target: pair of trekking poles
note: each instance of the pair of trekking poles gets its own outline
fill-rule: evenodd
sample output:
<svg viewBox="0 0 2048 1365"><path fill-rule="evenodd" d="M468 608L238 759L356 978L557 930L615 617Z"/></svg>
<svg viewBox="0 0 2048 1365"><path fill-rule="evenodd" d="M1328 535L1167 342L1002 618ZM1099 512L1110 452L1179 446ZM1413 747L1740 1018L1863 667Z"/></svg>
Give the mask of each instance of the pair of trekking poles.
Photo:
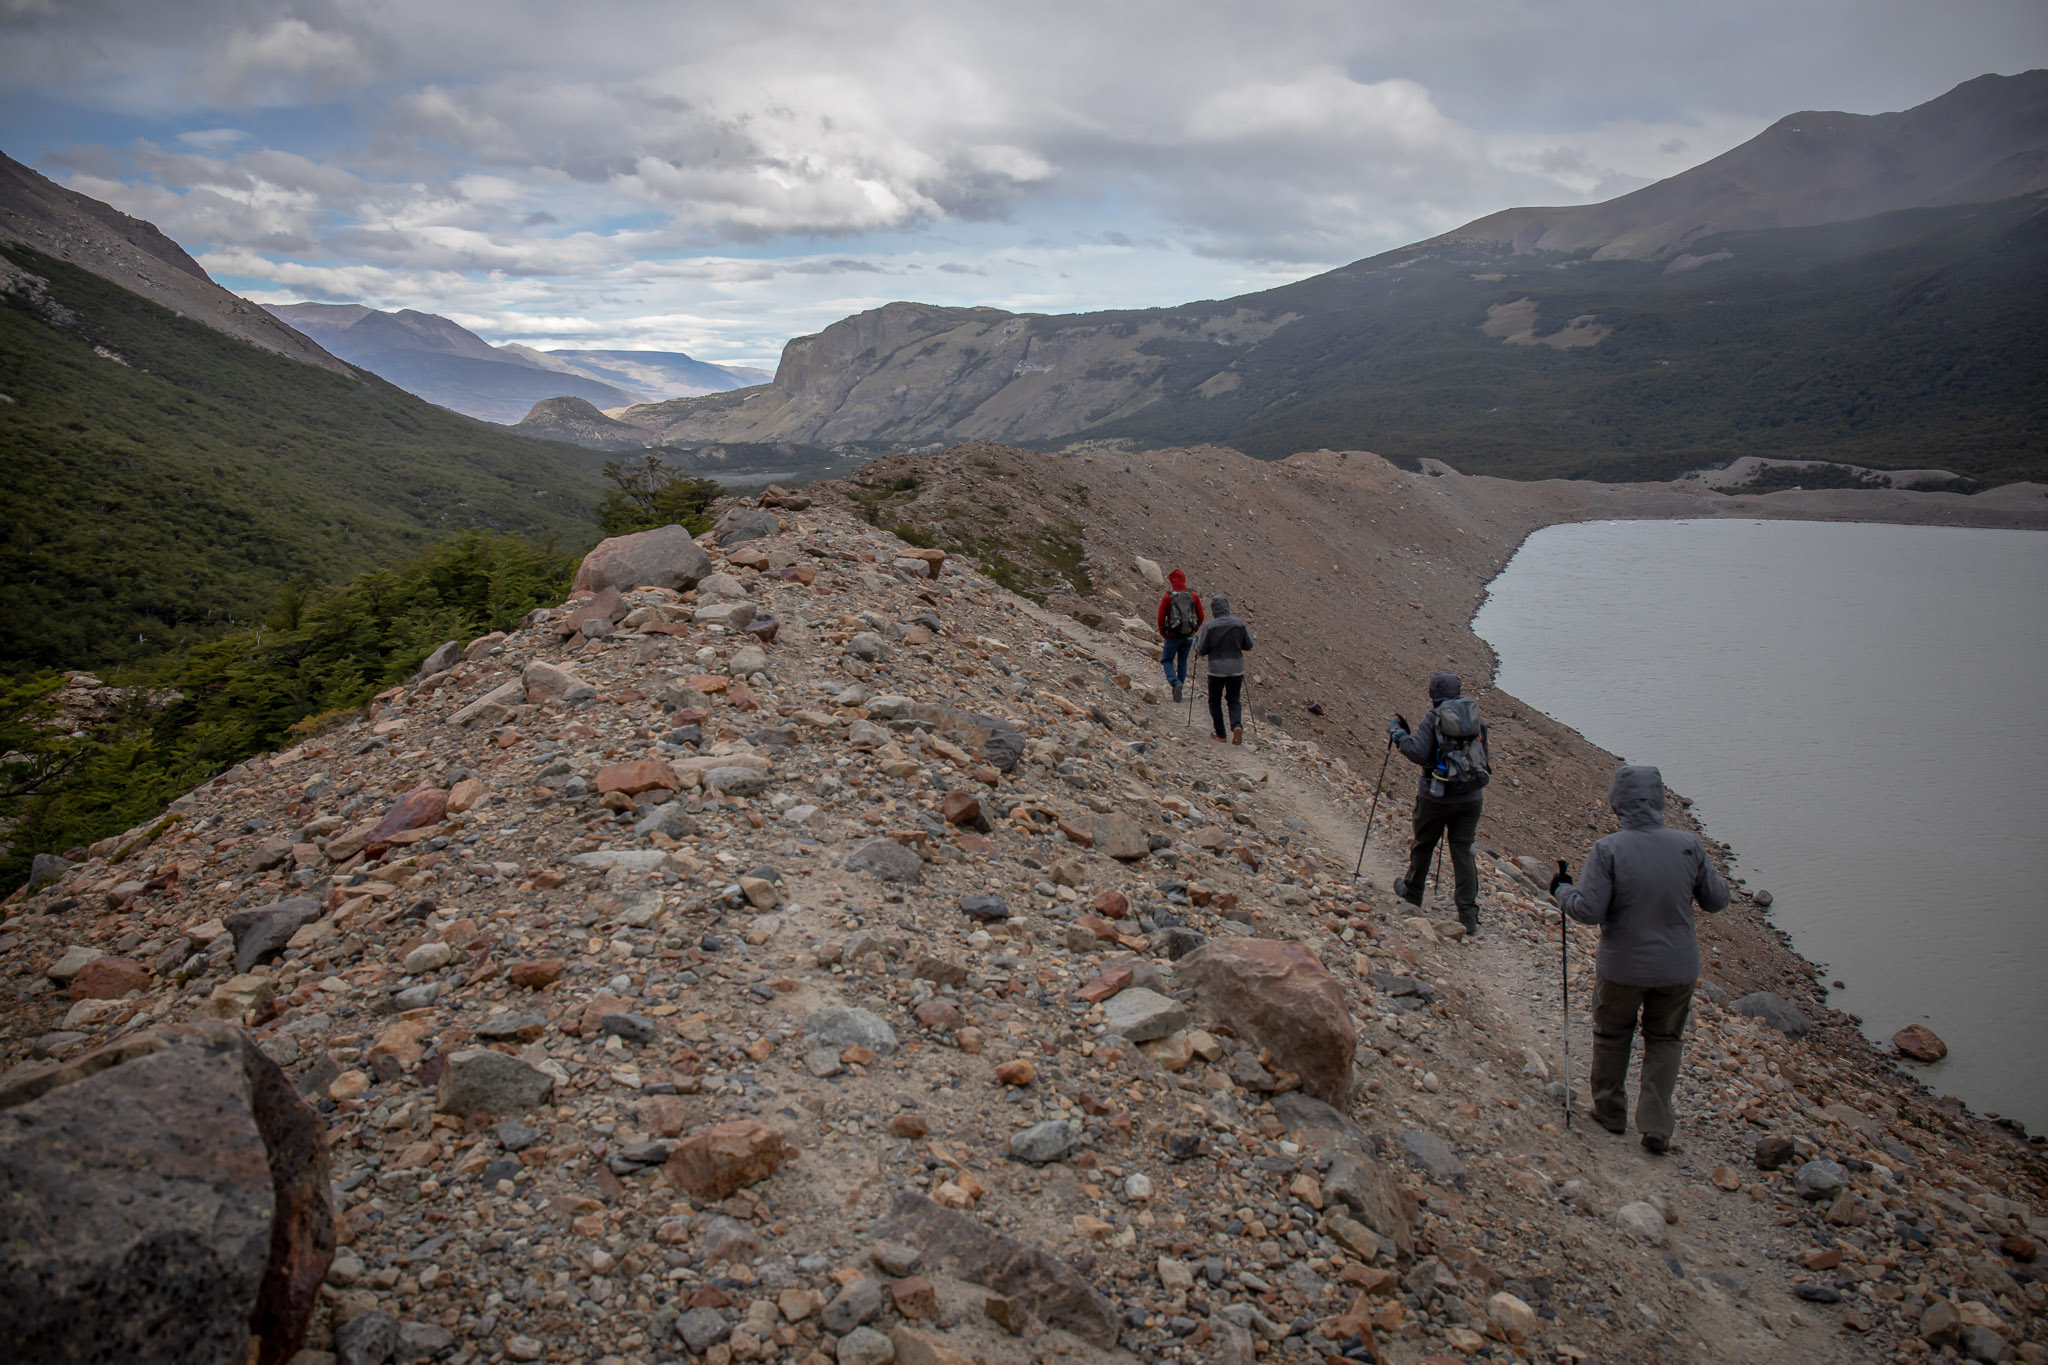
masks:
<svg viewBox="0 0 2048 1365"><path fill-rule="evenodd" d="M1568 1131L1571 1126L1571 1098L1568 919L1560 905L1560 974L1563 997L1562 1024L1565 1093L1563 1101L1565 1126ZM1354 873L1354 882L1362 876L1363 863L1373 827L1386 773L1396 743L1390 734L1380 771L1375 781L1372 801ZM1436 851L1435 888L1440 896L1443 853L1443 844L1439 843Z"/></svg>

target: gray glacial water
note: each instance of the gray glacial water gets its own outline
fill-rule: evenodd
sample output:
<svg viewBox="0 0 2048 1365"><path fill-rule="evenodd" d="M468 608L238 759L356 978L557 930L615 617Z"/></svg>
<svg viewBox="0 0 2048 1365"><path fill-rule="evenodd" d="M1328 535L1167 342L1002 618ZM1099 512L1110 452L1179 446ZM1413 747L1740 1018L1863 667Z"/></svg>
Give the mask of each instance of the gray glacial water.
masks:
<svg viewBox="0 0 2048 1365"><path fill-rule="evenodd" d="M1830 997L1881 1042L1906 1023L1926 1023L1950 1045L1948 1060L1917 1071L1935 1090L2048 1131L2048 872L2040 856L2048 823L2048 533L1864 524L1708 520L1582 523L1537 531L1493 583L1473 626L1499 657L1498 685L1630 761L1658 765L1710 833L1732 845L1738 874L1776 898L1770 916L1842 989Z"/></svg>

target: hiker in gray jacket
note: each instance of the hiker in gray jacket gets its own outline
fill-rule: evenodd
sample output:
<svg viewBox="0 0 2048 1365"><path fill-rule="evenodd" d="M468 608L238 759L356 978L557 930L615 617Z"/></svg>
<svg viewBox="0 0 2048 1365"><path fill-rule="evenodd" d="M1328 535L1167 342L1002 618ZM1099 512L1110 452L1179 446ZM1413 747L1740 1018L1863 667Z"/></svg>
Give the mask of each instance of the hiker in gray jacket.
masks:
<svg viewBox="0 0 2048 1365"><path fill-rule="evenodd" d="M1210 597L1210 616L1195 636L1191 652L1207 659L1208 707L1216 741L1242 744L1242 689L1245 671L1243 653L1255 647L1246 621L1233 614L1228 596L1218 592ZM1224 706L1227 699L1229 714L1229 734L1225 735Z"/></svg>
<svg viewBox="0 0 2048 1365"><path fill-rule="evenodd" d="M1487 783L1486 728L1471 700L1461 700L1462 681L1455 673L1437 672L1428 680L1429 707L1412 733L1404 716L1396 715L1388 720L1389 742L1422 770L1412 820L1413 835L1407 871L1393 882L1396 895L1419 908L1423 903L1430 860L1440 838L1447 838L1454 875L1454 893L1459 919L1470 937L1479 934L1478 899L1479 877L1473 847L1483 810L1483 789ZM1441 732L1447 704L1467 728L1462 740ZM1455 754L1457 763L1446 763Z"/></svg>
<svg viewBox="0 0 2048 1365"><path fill-rule="evenodd" d="M1622 829L1597 841L1576 884L1563 860L1551 889L1561 908L1575 920L1601 927L1594 1008L1593 1113L1600 1125L1617 1134L1627 1131L1626 1074L1638 1020L1645 1041L1635 1122L1644 1147L1655 1155L1668 1151L1676 1120L1671 1101L1681 1062L1683 1033L1701 966L1692 906L1713 912L1729 905L1730 889L1714 869L1698 836L1663 825L1664 787L1657 767L1624 765L1614 774L1607 799Z"/></svg>

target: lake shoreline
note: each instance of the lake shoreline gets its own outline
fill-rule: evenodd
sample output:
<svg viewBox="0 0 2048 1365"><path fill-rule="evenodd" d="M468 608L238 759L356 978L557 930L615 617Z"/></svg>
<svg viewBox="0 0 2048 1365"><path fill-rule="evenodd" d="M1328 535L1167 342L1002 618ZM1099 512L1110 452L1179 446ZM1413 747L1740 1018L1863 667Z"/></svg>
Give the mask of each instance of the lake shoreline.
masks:
<svg viewBox="0 0 2048 1365"><path fill-rule="evenodd" d="M1585 522L1750 520L1834 522L1974 529L2048 530L2048 490L2038 485L2016 485L2004 496L1974 507L1969 496L1892 490L1821 490L1749 495L1674 490L1670 485L1602 485L1578 507L1522 528L1499 569L1482 583L1478 606L1530 537L1551 527ZM1830 1005L1822 965L1803 955L1787 931L1754 901L1754 891L1730 876L1736 905L1752 910L1759 933L1739 934L1754 952L1762 953L1788 981L1803 980L1806 989L1783 993L1826 1029L1828 1047L1862 1064L1877 1064L1915 1090L1924 1102L1958 1120L1967 1120L1998 1133L2026 1135L2025 1125L2009 1117L1994 1118L1937 1089L1939 1072L1904 1060L1888 1041L1863 1033L1863 1016ZM1715 837L1710 826L1690 818L1691 799L1682 798L1684 815L1672 822L1692 824L1708 841L1725 873L1739 857L1736 847ZM1722 929L1751 926L1717 916L1702 919L1702 944L1707 947ZM1474 628L1479 612L1476 607L1464 628L1492 663L1491 674L1498 676L1500 659ZM1602 747L1560 719L1538 709L1541 715L1594 749ZM1701 980L1714 980L1711 966Z"/></svg>

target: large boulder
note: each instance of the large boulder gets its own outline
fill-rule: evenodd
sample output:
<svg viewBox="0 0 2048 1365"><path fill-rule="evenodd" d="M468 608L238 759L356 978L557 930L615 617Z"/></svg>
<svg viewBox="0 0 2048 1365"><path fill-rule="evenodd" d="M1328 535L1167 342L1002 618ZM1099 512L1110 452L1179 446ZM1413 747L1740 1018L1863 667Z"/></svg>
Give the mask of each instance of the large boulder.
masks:
<svg viewBox="0 0 2048 1365"><path fill-rule="evenodd" d="M908 1192L898 1195L884 1219L870 1231L874 1240L902 1242L922 1252L927 1273L940 1273L981 1286L1007 1298L1019 1300L1047 1325L1063 1329L1102 1348L1114 1346L1118 1332L1114 1306L1068 1263L1040 1247L1002 1236L972 1216L946 1209L923 1195Z"/></svg>
<svg viewBox="0 0 2048 1365"><path fill-rule="evenodd" d="M710 571L710 558L682 526L672 525L603 540L584 557L571 588L572 593L597 592L609 586L624 590L639 587L658 587L679 590L690 589Z"/></svg>
<svg viewBox="0 0 2048 1365"><path fill-rule="evenodd" d="M862 842L846 857L845 866L850 871L869 873L881 880L903 884L920 884L922 879L922 863L918 855L903 845L883 837L873 837Z"/></svg>
<svg viewBox="0 0 2048 1365"><path fill-rule="evenodd" d="M306 897L294 897L268 905L234 912L223 923L233 938L236 952L235 967L237 973L249 973L255 966L278 957L287 947L291 938L301 927L318 919L322 912L321 901Z"/></svg>
<svg viewBox="0 0 2048 1365"><path fill-rule="evenodd" d="M1356 1036L1342 987L1303 944L1256 938L1217 939L1178 960L1175 980L1192 989L1203 1010L1212 1018L1231 1021L1240 1035L1271 1051L1276 1066L1299 1076L1302 1091L1342 1110L1349 1101Z"/></svg>
<svg viewBox="0 0 2048 1365"><path fill-rule="evenodd" d="M1727 1007L1732 1012L1761 1020L1774 1029L1796 1040L1804 1038L1813 1028L1811 1019L1789 1001L1773 993L1759 991L1738 998Z"/></svg>
<svg viewBox="0 0 2048 1365"><path fill-rule="evenodd" d="M714 528L716 542L722 547L779 533L782 528L781 520L771 512L735 505L720 516Z"/></svg>
<svg viewBox="0 0 2048 1365"><path fill-rule="evenodd" d="M163 1025L67 1063L16 1075L0 1092L0 1206L6 1209L7 1235L0 1239L0 1333L12 1359L40 1361L244 1361L253 1337L258 1365L283 1365L301 1342L337 1244L322 1121L246 1034L227 1024Z"/></svg>

